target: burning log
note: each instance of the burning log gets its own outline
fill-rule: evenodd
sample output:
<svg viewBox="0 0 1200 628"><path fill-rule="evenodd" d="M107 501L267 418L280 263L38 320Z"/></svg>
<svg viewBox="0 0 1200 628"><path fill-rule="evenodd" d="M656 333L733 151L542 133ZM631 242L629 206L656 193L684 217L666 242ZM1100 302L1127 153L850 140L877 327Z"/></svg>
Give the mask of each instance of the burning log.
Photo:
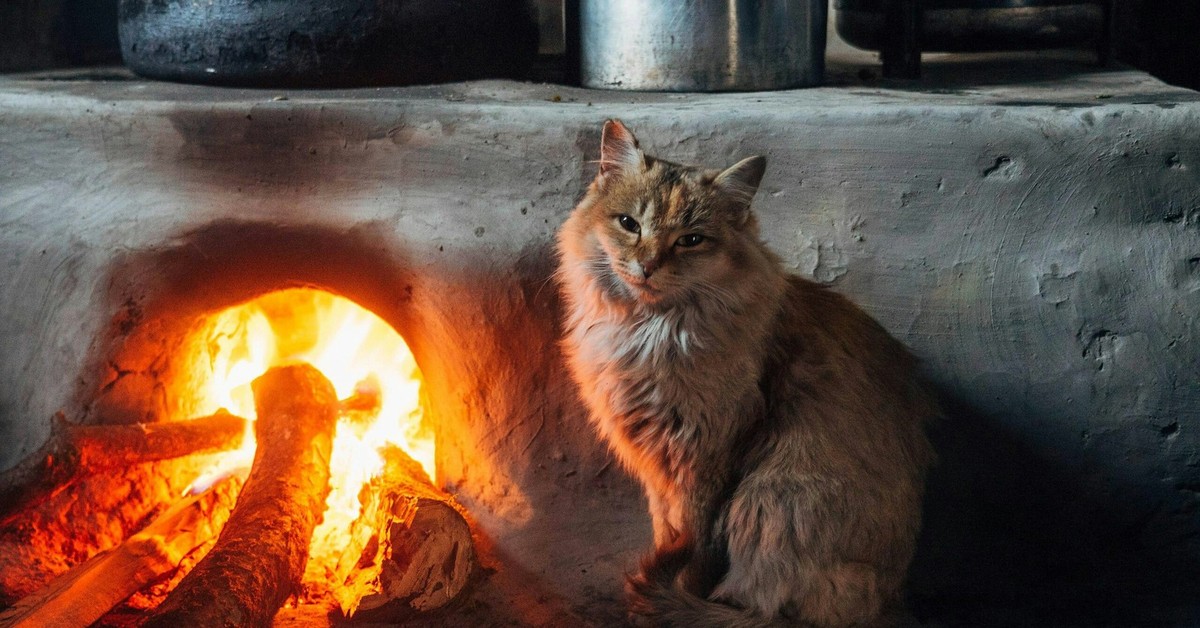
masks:
<svg viewBox="0 0 1200 628"><path fill-rule="evenodd" d="M231 477L224 480L206 492L188 497L174 505L145 528L110 550L100 553L57 578L40 591L23 599L0 615L0 626L7 628L32 628L44 626L85 626L93 624L112 608L140 589L176 568L185 556L202 546L214 536L228 517L240 485L238 478Z"/></svg>
<svg viewBox="0 0 1200 628"><path fill-rule="evenodd" d="M135 464L169 459L193 454L232 450L241 446L247 423L245 419L223 412L211 416L185 421L127 425L85 426L69 425L61 414L56 415L51 437L39 450L11 469L0 474L0 526L9 523L14 516L49 499L87 475L99 472L124 469Z"/></svg>
<svg viewBox="0 0 1200 628"><path fill-rule="evenodd" d="M368 621L392 622L445 606L461 594L475 575L478 565L475 549L462 507L449 495L434 487L421 466L400 449L392 447L383 451L386 463L383 473L364 487L360 499L364 503L363 513L351 529L351 541L338 566L335 582L343 583L332 591L344 614Z"/></svg>
<svg viewBox="0 0 1200 628"><path fill-rule="evenodd" d="M258 445L253 465L235 508L212 551L190 572L145 623L145 627L208 626L267 626L281 605L300 585L312 532L324 509L328 486L332 439L339 403L330 382L309 364L273 368L252 383L258 417L255 426Z"/></svg>

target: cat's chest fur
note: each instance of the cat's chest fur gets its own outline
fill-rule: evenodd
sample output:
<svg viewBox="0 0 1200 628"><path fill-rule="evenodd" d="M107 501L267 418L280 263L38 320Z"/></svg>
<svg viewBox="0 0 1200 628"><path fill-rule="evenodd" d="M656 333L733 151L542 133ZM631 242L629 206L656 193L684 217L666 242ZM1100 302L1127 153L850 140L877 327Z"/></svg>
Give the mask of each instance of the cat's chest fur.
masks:
<svg viewBox="0 0 1200 628"><path fill-rule="evenodd" d="M756 390L761 368L753 358L754 352L738 346L741 340L737 331L706 321L687 310L669 310L655 313L599 313L577 317L569 336L574 367L599 429L612 442L617 453L636 466L643 466L648 459L656 462L669 475L692 462L679 456L697 456L725 446L725 431L736 422L733 415L740 412L746 395Z"/></svg>

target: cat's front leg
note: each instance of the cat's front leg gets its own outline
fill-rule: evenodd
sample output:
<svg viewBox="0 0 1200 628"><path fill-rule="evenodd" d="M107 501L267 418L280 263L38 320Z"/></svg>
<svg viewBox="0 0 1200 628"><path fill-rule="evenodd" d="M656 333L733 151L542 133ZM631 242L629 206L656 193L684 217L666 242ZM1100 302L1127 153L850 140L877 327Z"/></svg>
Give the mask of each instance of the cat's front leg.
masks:
<svg viewBox="0 0 1200 628"><path fill-rule="evenodd" d="M694 540L692 559L682 571L680 577L684 588L699 597L707 598L729 569L729 557L723 522L725 486L724 478L717 476L707 477L701 476L685 507L684 527Z"/></svg>
<svg viewBox="0 0 1200 628"><path fill-rule="evenodd" d="M667 499L652 488L648 486L646 490L653 534L654 546L659 549L666 547L674 543L679 534L679 529L673 524L672 507Z"/></svg>

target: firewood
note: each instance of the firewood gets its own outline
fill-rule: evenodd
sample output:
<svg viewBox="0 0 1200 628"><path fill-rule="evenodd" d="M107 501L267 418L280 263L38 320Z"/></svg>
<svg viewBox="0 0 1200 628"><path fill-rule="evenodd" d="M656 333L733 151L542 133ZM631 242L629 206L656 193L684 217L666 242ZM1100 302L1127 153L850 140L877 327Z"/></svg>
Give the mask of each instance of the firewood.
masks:
<svg viewBox="0 0 1200 628"><path fill-rule="evenodd" d="M126 425L82 426L68 424L61 414L56 415L51 437L39 450L11 469L0 473L0 526L9 523L14 517L56 495L82 478L93 473L125 469L135 464L169 459L193 454L232 450L241 446L247 425L247 420L222 411L210 416L184 421Z"/></svg>
<svg viewBox="0 0 1200 628"><path fill-rule="evenodd" d="M297 590L303 573L313 529L321 518L329 488L329 462L339 402L331 384L315 368L304 364L273 368L252 383L258 418L255 425L258 446L252 467L233 512L212 550L149 617L144 627L175 628L179 626L266 626L289 595Z"/></svg>
<svg viewBox="0 0 1200 628"><path fill-rule="evenodd" d="M363 513L351 529L351 541L338 566L334 581L340 583L332 592L344 615L367 621L395 622L445 606L461 595L476 573L478 562L465 512L452 497L434 486L420 465L399 448L390 448L383 451L386 463L384 471L364 488L360 498L364 504Z"/></svg>
<svg viewBox="0 0 1200 628"><path fill-rule="evenodd" d="M93 624L112 608L140 589L176 568L184 557L216 535L228 517L241 483L240 479L230 476L205 492L187 497L175 504L145 528L114 548L100 553L52 581L42 590L23 599L0 615L0 628L33 628L45 626L85 626Z"/></svg>

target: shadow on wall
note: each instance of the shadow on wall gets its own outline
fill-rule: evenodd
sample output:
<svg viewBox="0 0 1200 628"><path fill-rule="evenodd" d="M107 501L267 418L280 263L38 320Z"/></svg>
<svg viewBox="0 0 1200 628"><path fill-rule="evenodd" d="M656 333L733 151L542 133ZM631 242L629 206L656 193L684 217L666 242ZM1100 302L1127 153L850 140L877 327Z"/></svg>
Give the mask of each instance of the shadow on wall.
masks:
<svg viewBox="0 0 1200 628"><path fill-rule="evenodd" d="M1148 543L1147 531L1162 529L1161 517L1196 518L1196 495L1172 512L1172 497L1128 486L1097 499L1096 481L1085 469L1071 468L1043 457L998 422L951 396L942 395L948 418L931 430L941 460L929 477L924 528L910 576L910 604L915 615L928 626L1200 626L1200 557L1195 553L1197 526L1179 531L1179 537Z"/></svg>

